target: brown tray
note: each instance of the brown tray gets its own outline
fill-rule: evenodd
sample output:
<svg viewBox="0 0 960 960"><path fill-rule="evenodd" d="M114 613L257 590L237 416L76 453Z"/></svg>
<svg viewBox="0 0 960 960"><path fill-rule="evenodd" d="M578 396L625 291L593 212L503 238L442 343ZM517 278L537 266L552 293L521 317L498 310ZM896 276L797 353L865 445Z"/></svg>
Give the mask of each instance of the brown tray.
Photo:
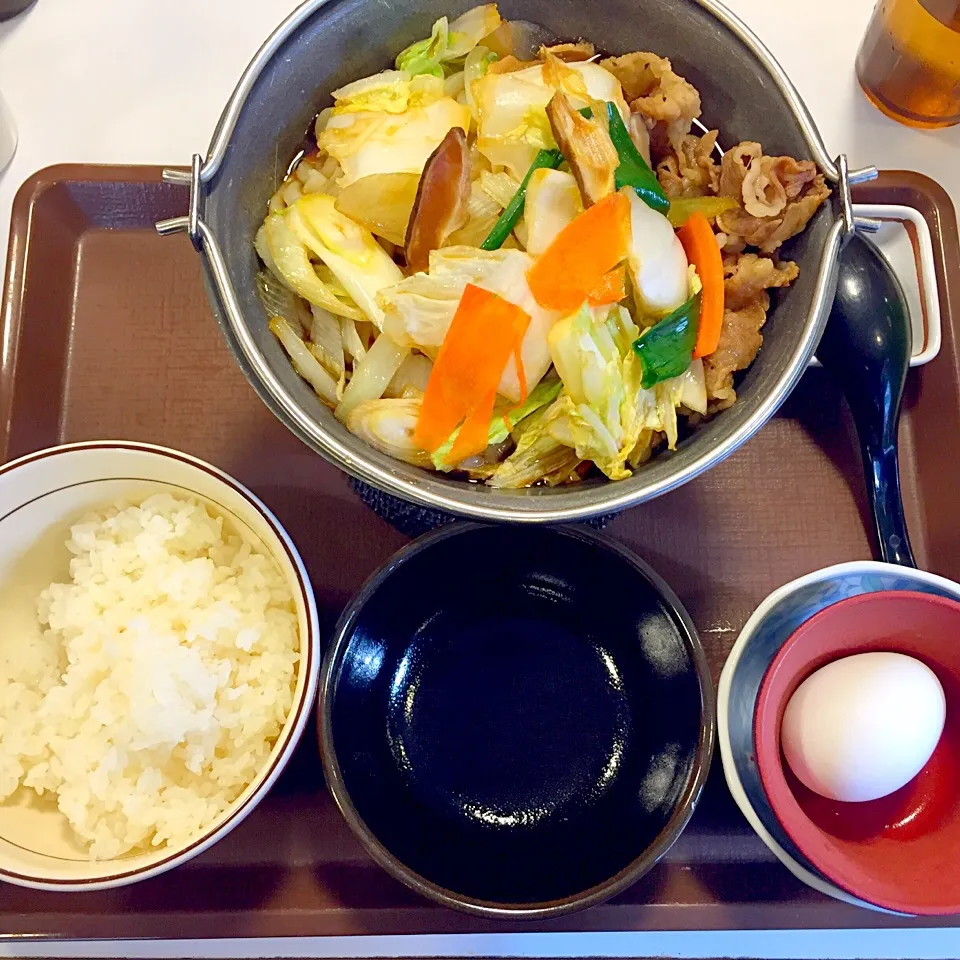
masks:
<svg viewBox="0 0 960 960"><path fill-rule="evenodd" d="M309 451L275 420L240 374L216 326L203 289L199 259L185 238L158 238L153 222L184 212L185 191L159 182L159 168L60 166L36 173L21 189L14 204L0 342L0 461L57 443L96 438L131 438L173 446L211 461L252 487L276 512L304 554L328 626L365 577L405 540L360 502L343 474ZM909 921L860 910L825 898L795 881L751 831L727 792L717 757L705 796L689 827L661 864L613 903L545 924L486 922L431 905L382 873L355 841L323 788L315 735L311 729L272 794L246 822L209 852L166 876L110 893L48 894L0 884L0 932L9 935L84 938L255 936L562 930L650 930L938 925L936 920ZM870 556L869 523L855 437L837 392L821 371L809 371L780 414L739 452L692 484L615 519L608 534L636 549L671 583L697 621L715 677L743 622L769 591L792 578L831 563ZM928 219L939 263L944 347L935 362L911 373L901 433L904 494L917 560L926 568L960 580L960 512L955 509L960 457L960 249L952 204L940 186L917 174L885 173L879 182L858 189L857 200L915 205Z"/></svg>

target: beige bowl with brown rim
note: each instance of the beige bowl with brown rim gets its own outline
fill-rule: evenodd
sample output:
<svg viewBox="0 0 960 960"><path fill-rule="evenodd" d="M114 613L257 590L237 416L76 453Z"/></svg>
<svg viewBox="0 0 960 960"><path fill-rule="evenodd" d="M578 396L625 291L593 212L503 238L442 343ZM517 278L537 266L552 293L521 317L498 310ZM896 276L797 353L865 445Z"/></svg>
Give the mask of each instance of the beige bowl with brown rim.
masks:
<svg viewBox="0 0 960 960"><path fill-rule="evenodd" d="M18 644L33 642L41 637L36 604L41 589L68 576L68 555L65 545L69 528L84 512L123 499L143 498L159 491L193 496L203 501L235 533L273 556L290 585L299 621L300 655L292 708L265 765L229 809L187 845L129 854L113 860L92 861L55 805L22 788L0 806L0 879L20 885L49 890L95 890L120 886L158 875L198 855L227 834L252 811L274 783L292 753L312 712L320 664L318 614L309 579L295 546L274 515L251 492L219 470L185 454L151 445L120 441L104 441L68 445L41 451L0 467L0 672Z"/></svg>

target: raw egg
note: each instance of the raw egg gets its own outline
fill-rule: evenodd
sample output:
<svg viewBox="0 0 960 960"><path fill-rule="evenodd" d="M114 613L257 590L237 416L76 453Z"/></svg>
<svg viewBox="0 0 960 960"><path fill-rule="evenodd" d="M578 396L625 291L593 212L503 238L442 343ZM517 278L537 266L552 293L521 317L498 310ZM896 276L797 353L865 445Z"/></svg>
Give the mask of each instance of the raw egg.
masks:
<svg viewBox="0 0 960 960"><path fill-rule="evenodd" d="M801 782L816 793L839 801L867 801L888 795L908 783L929 760L942 734L946 709L944 692L934 672L919 660L899 653L877 652L849 656L827 664L804 680L788 702L781 725L781 746L788 765Z"/></svg>

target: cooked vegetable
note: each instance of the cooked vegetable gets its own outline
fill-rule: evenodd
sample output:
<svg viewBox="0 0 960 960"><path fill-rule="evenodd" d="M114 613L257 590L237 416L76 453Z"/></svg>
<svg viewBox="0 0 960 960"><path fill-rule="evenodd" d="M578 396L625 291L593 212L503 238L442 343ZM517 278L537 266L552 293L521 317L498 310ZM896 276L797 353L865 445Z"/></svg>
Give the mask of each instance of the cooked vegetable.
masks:
<svg viewBox="0 0 960 960"><path fill-rule="evenodd" d="M598 286L606 275L627 257L630 232L630 205L624 193L610 195L586 210L564 228L527 274L531 290L538 303L546 308L565 311L576 310Z"/></svg>
<svg viewBox="0 0 960 960"><path fill-rule="evenodd" d="M551 75L541 63L507 73L495 72L491 69L474 84L473 90L478 112L478 128L477 143L481 153L494 165L503 165L517 180L524 176L540 149L556 149L557 145L546 114L546 107L556 90L550 83ZM570 72L579 75L586 92L585 96L571 93L569 79L563 87L576 109L589 105L593 100L612 101L622 107L624 115L629 114L619 83L614 76L594 63L583 62L564 65Z"/></svg>
<svg viewBox="0 0 960 960"><path fill-rule="evenodd" d="M430 37L412 44L396 57L396 68L413 74L428 74L443 78L444 66L467 56L483 38L496 31L502 22L496 4L491 3L473 8L449 24L445 16L434 23Z"/></svg>
<svg viewBox="0 0 960 960"><path fill-rule="evenodd" d="M469 217L467 223L460 229L454 232L448 239L448 245L453 246L468 246L480 249L482 243L489 234L497 220L497 214L483 216L483 215Z"/></svg>
<svg viewBox="0 0 960 960"><path fill-rule="evenodd" d="M450 235L466 223L468 216L468 203L470 192L470 167L466 136L462 129L455 127L449 131L427 162L422 173L405 240L405 253L408 268L415 273L428 269L430 252L441 247Z"/></svg>
<svg viewBox="0 0 960 960"><path fill-rule="evenodd" d="M340 320L342 339L345 354L355 361L362 360L366 353L366 346L360 337L354 320L341 316Z"/></svg>
<svg viewBox="0 0 960 960"><path fill-rule="evenodd" d="M643 116L639 113L631 112L626 119L627 130L635 147L648 166L652 166L650 132L644 122Z"/></svg>
<svg viewBox="0 0 960 960"><path fill-rule="evenodd" d="M497 30L502 22L496 3L489 3L472 8L453 21L450 25L447 55L450 60L457 60L464 57L485 38Z"/></svg>
<svg viewBox="0 0 960 960"><path fill-rule="evenodd" d="M487 448L487 440L488 422L493 413L496 394L495 388L491 388L483 396L474 408L469 411L457 434L452 447L447 455L447 461L452 464L458 464L472 457L476 457Z"/></svg>
<svg viewBox="0 0 960 960"><path fill-rule="evenodd" d="M704 197L677 198L670 201L670 205L666 215L672 226L681 227L694 212L699 212L709 219L714 219L720 214L738 207L738 201L731 197L721 197L708 196Z"/></svg>
<svg viewBox="0 0 960 960"><path fill-rule="evenodd" d="M416 173L393 173L368 176L354 182L340 191L335 200L335 206L337 210L374 234L400 246L404 244L408 224L417 194L420 178Z"/></svg>
<svg viewBox="0 0 960 960"><path fill-rule="evenodd" d="M577 313L557 323L549 335L551 355L565 387L558 403L560 412L550 429L555 438L574 448L581 459L591 459L610 479L621 479L631 475L626 463L645 425L648 410L655 406L654 398L641 391L641 364L631 349L631 343L638 331L626 312L616 308L594 309L584 305Z"/></svg>
<svg viewBox="0 0 960 960"><path fill-rule="evenodd" d="M444 16L437 20L434 24L429 38L414 43L401 52L396 58L395 64L397 69L413 74L427 74L440 78L445 77L440 58L446 53L448 41L449 27L447 18Z"/></svg>
<svg viewBox="0 0 960 960"><path fill-rule="evenodd" d="M271 327L296 369L350 430L393 458L499 488L577 483L597 469L611 479L626 478L663 446L675 448L687 416L690 428L735 402L734 372L748 367L760 348L771 288L794 281L798 268L749 251L775 232L786 209L792 236L803 227L829 193L811 162L764 155L760 144L747 141L723 152L716 149L717 131L692 132L700 95L656 54L637 52L598 62L589 40L544 46L544 29L522 21L505 23L492 3L434 22L429 36L403 49L392 68L336 89L312 125L317 145L297 158L270 197L254 246L264 265L256 284ZM771 170L799 196L783 205L744 202L748 185L759 198Z"/></svg>
<svg viewBox="0 0 960 960"><path fill-rule="evenodd" d="M474 149L471 153L471 172L474 177L471 183L467 207L468 220L463 227L451 234L447 241L447 245L452 246L464 245L478 248L489 233L502 210L502 206L488 194L481 184L481 177L485 170L477 171L476 167L485 163Z"/></svg>
<svg viewBox="0 0 960 960"><path fill-rule="evenodd" d="M622 264L604 275L596 287L588 293L587 302L594 307L618 302L624 299L626 295L624 266Z"/></svg>
<svg viewBox="0 0 960 960"><path fill-rule="evenodd" d="M484 44L500 58L512 56L521 51L520 49L522 38L517 36L519 23L502 20L500 26L491 34L484 38Z"/></svg>
<svg viewBox="0 0 960 960"><path fill-rule="evenodd" d="M427 357L418 353L410 353L403 360L384 392L384 396L392 398L415 396L422 396L425 392L434 363Z"/></svg>
<svg viewBox="0 0 960 960"><path fill-rule="evenodd" d="M478 119L478 111L473 91L473 84L485 75L490 65L498 59L498 55L486 46L478 44L467 56L464 63L464 99L475 121Z"/></svg>
<svg viewBox="0 0 960 960"><path fill-rule="evenodd" d="M546 111L554 137L578 182L585 206L593 204L614 192L616 188L615 177L619 161L617 153L604 123L592 116L592 111L588 107L589 117L574 108L569 97L563 92L557 92L547 105Z"/></svg>
<svg viewBox="0 0 960 960"><path fill-rule="evenodd" d="M519 187L498 219L490 233L481 245L481 250L498 250L510 234L523 213L527 187L533 174L540 169L553 169L560 165L563 158L558 150L540 150L524 176Z"/></svg>
<svg viewBox="0 0 960 960"><path fill-rule="evenodd" d="M596 49L593 44L588 41L580 41L555 44L548 47L541 44L538 54L539 59L546 60L548 56L554 56L567 63L592 60L596 54Z"/></svg>
<svg viewBox="0 0 960 960"><path fill-rule="evenodd" d="M720 249L706 216L701 211L694 211L677 234L689 261L696 269L702 288L696 344L693 353L694 359L707 356L715 352L719 343L724 311L724 270Z"/></svg>
<svg viewBox="0 0 960 960"><path fill-rule="evenodd" d="M507 362L522 342L531 317L513 303L471 284L467 284L437 357L424 398L423 408L415 436L416 442L427 451L436 451L460 424L461 430L447 461L455 463L485 448L487 428L496 395L496 388ZM484 429L480 432L476 425L482 416Z"/></svg>
<svg viewBox="0 0 960 960"><path fill-rule="evenodd" d="M479 187L502 210L509 206L522 183L505 171L493 172L489 170L482 170L479 176Z"/></svg>
<svg viewBox="0 0 960 960"><path fill-rule="evenodd" d="M538 52L538 59L543 62L543 76L544 82L558 92L566 93L585 99L590 98L582 75L561 58L557 56L548 48L541 46Z"/></svg>
<svg viewBox="0 0 960 960"><path fill-rule="evenodd" d="M705 381L702 361L698 359L693 361L683 374L657 383L653 388L661 430L665 436L670 449L674 448L678 439L678 423L677 410L682 409L703 414L707 412L707 402Z"/></svg>
<svg viewBox="0 0 960 960"><path fill-rule="evenodd" d="M654 433L664 433L671 448L675 446L678 436L676 410L686 399L700 405L695 374L699 372L702 387L702 364L698 371L659 383L650 390L643 381L642 360L631 347L639 331L624 308L591 309L584 306L575 316L558 323L550 337L551 351L564 384L564 391L557 403L558 413L550 428L554 437L574 448L581 458L592 460L610 479L623 479L648 456Z"/></svg>
<svg viewBox="0 0 960 960"><path fill-rule="evenodd" d="M465 98L465 79L463 69L446 77L444 84L444 89L445 95L454 99L460 102L466 103Z"/></svg>
<svg viewBox="0 0 960 960"><path fill-rule="evenodd" d="M311 303L329 310L335 314L361 320L364 314L357 306L336 296L329 284L321 280L310 261L307 248L290 228L287 213L270 214L264 222L257 247L265 263L296 293Z"/></svg>
<svg viewBox="0 0 960 960"><path fill-rule="evenodd" d="M427 469L433 468L429 454L417 446L413 438L422 405L421 398L397 399L373 399L360 404L350 411L344 421L346 428L378 450L403 462Z"/></svg>
<svg viewBox="0 0 960 960"><path fill-rule="evenodd" d="M386 335L382 333L374 342L367 352L363 360L356 364L351 378L335 411L335 416L343 422L351 411L361 404L381 397L409 352L409 348L399 346Z"/></svg>
<svg viewBox="0 0 960 960"><path fill-rule="evenodd" d="M431 254L430 274L417 274L380 293L380 301L385 311L385 330L399 343L408 343L433 357L444 340L467 283L472 283L498 295L518 306L531 317L521 348L523 379L531 391L550 367L550 356L546 340L548 332L561 314L540 306L533 297L526 276L535 259L520 250L484 251L468 247L446 247ZM508 362L498 385L498 394L509 400L520 403L522 391L515 358Z"/></svg>
<svg viewBox="0 0 960 960"><path fill-rule="evenodd" d="M523 217L527 232L526 251L532 255L541 255L564 228L583 212L582 197L573 174L549 168L542 168L533 171L526 186Z"/></svg>
<svg viewBox="0 0 960 960"><path fill-rule="evenodd" d="M303 300L297 296L276 276L268 270L260 270L256 276L257 292L268 317L279 316L301 330L304 328L305 323L309 323L309 314L303 304Z"/></svg>
<svg viewBox="0 0 960 960"><path fill-rule="evenodd" d="M292 326L280 316L270 318L269 327L286 351L297 373L311 385L321 400L332 407L336 406L338 399L336 382L307 348Z"/></svg>
<svg viewBox="0 0 960 960"><path fill-rule="evenodd" d="M666 217L646 205L631 188L626 188L617 195L629 198L631 232L630 247L627 261L638 311L652 317L660 317L681 305L689 296L688 264L683 248Z"/></svg>
<svg viewBox="0 0 960 960"><path fill-rule="evenodd" d="M330 374L338 381L345 376L345 366L342 333L339 318L314 304L311 308L310 335L310 343L308 347Z"/></svg>
<svg viewBox="0 0 960 960"><path fill-rule="evenodd" d="M670 201L650 167L638 151L627 129L615 104L609 101L606 105L610 138L618 156L619 164L616 169L615 179L618 190L626 186L632 187L636 193L647 205L661 213L666 213L670 206Z"/></svg>
<svg viewBox="0 0 960 960"><path fill-rule="evenodd" d="M703 360L698 358L693 360L687 370L676 379L680 381L680 389L677 406L681 406L690 411L703 415L707 415L707 399Z"/></svg>
<svg viewBox="0 0 960 960"><path fill-rule="evenodd" d="M468 107L445 95L443 80L427 75L413 77L402 71L386 71L333 92L336 106L318 141L319 148L338 161L342 170L337 184L343 188L362 178L376 174L401 173L420 174L426 161L452 127L469 128L471 117Z"/></svg>
<svg viewBox="0 0 960 960"><path fill-rule="evenodd" d="M374 238L370 232L336 210L334 199L326 195L314 194L305 196L286 212L286 220L295 236L326 264L363 312L364 316L380 328L383 322L383 313L376 300L377 292L402 280L403 274Z"/></svg>
<svg viewBox="0 0 960 960"><path fill-rule="evenodd" d="M518 406L495 410L489 422L486 443L488 447L503 443L518 424L531 414L555 400L562 388L562 382L555 377L538 384L523 403ZM459 427L445 443L440 446L432 455L431 459L434 467L439 470L453 469L447 459L459 434Z"/></svg>
<svg viewBox="0 0 960 960"><path fill-rule="evenodd" d="M518 489L547 481L549 477L558 474L569 475L581 460L574 450L556 439L550 431L557 417L561 413L558 401L520 422L523 431L518 440L516 449L497 469L487 483L494 488L507 489Z"/></svg>
<svg viewBox="0 0 960 960"><path fill-rule="evenodd" d="M640 359L642 370L642 386L647 389L664 380L679 376L690 366L695 345L697 341L697 323L700 310L701 295L698 293L655 325L647 329L633 344L634 351Z"/></svg>

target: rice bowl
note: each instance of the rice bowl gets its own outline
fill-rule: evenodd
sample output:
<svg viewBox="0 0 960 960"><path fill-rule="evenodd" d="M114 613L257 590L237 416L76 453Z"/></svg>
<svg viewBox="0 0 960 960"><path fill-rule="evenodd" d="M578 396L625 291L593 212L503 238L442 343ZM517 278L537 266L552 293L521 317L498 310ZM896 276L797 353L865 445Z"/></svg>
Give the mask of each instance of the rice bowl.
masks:
<svg viewBox="0 0 960 960"><path fill-rule="evenodd" d="M5 627L0 644L5 729L0 757L0 788L8 798L0 803L0 879L46 889L94 889L120 885L155 875L196 855L228 832L254 808L290 758L313 704L319 663L317 612L303 565L292 543L268 509L228 476L191 457L148 445L106 442L66 446L33 454L0 469L0 610ZM25 670L19 704L27 713L10 710L10 681L17 670ZM131 641L130 649L119 649L118 636ZM55 792L41 797L29 786ZM164 557L164 537L173 545ZM115 625L129 623L125 636ZM177 643L189 632L192 643Z"/></svg>
<svg viewBox="0 0 960 960"><path fill-rule="evenodd" d="M253 778L270 750L291 707L299 643L291 593L273 559L223 528L225 522L196 500L158 492L139 504L117 505L86 515L69 528L70 583L51 583L37 599L43 644L21 646L22 660L11 657L0 693L4 730L0 743L0 794L5 800L20 788L57 796L58 806L94 859L113 859L135 848L184 844L220 815Z"/></svg>

